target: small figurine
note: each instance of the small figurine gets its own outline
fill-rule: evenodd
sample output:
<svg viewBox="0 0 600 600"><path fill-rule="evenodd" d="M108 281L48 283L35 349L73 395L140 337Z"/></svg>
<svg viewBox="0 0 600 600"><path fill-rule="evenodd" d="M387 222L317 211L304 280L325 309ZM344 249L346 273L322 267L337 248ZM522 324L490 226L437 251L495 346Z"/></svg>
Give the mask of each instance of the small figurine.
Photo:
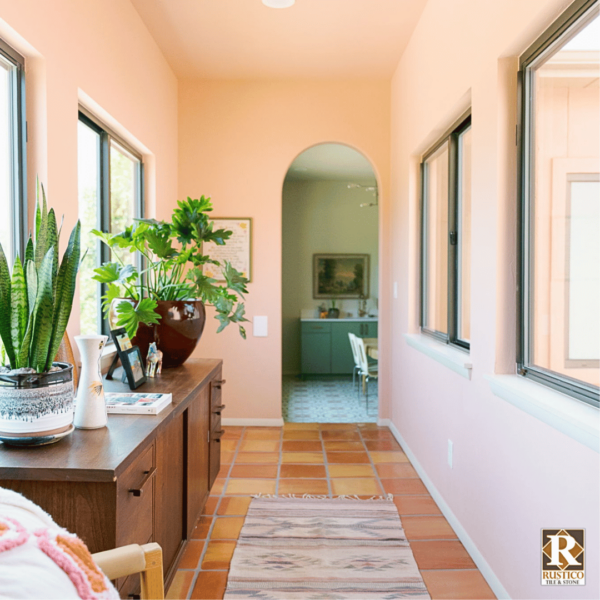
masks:
<svg viewBox="0 0 600 600"><path fill-rule="evenodd" d="M155 342L151 342L149 346L147 357L147 376L153 378L161 374L162 370L162 363L163 355L162 351L158 350Z"/></svg>

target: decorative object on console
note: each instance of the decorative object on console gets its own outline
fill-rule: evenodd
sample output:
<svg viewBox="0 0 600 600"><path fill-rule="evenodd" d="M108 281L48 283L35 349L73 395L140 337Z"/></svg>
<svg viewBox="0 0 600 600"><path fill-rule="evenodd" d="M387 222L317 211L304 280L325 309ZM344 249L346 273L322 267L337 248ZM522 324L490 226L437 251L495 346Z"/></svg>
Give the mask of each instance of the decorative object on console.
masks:
<svg viewBox="0 0 600 600"><path fill-rule="evenodd" d="M156 415L172 403L172 394L164 393L145 394L141 393L108 393L106 396L107 411L111 414L151 414Z"/></svg>
<svg viewBox="0 0 600 600"><path fill-rule="evenodd" d="M74 423L75 427L83 429L95 429L105 427L107 423L107 415L100 363L103 349L108 338L104 335L81 335L75 337L81 356L82 370L77 395Z"/></svg>
<svg viewBox="0 0 600 600"><path fill-rule="evenodd" d="M149 345L146 363L147 365L147 376L153 378L161 374L162 370L163 353L157 349L155 341Z"/></svg>
<svg viewBox="0 0 600 600"><path fill-rule="evenodd" d="M318 299L363 299L369 297L369 254L313 254L313 298Z"/></svg>
<svg viewBox="0 0 600 600"><path fill-rule="evenodd" d="M35 238L29 238L23 257L15 257L11 275L3 248L0 243L0 337L2 341L2 355L9 363L0 370L0 436L5 443L21 445L41 445L56 441L73 430L73 365L54 361L64 336L72 307L80 256L80 225L79 220L71 232L67 248L59 264L59 232L53 208L48 211L45 190L38 183L36 203Z"/></svg>
<svg viewBox="0 0 600 600"><path fill-rule="evenodd" d="M135 389L147 381L142 355L139 346L133 346L133 347L121 353L121 360L128 384L131 390Z"/></svg>
<svg viewBox="0 0 600 600"><path fill-rule="evenodd" d="M179 202L170 222L145 219L138 220L123 232L115 235L94 230L93 233L112 249L117 261L105 264L96 270L95 280L107 286L107 293L104 297L104 309L108 316L111 328L124 327L134 344L138 345L145 356L152 341L164 352L163 367L179 366L188 359L202 335L205 319L204 303L212 305L216 311L215 317L220 321L219 332L232 322L238 324L241 336L246 337L245 328L240 324L246 321L243 301L248 280L227 261L220 262L203 254L202 245L208 241L223 247L233 231L221 229L214 230L208 215L212 210L210 199L203 197ZM137 268L122 261L117 249L141 253L148 265L143 278ZM203 272L203 267L208 264L221 268L224 279L223 286Z"/></svg>

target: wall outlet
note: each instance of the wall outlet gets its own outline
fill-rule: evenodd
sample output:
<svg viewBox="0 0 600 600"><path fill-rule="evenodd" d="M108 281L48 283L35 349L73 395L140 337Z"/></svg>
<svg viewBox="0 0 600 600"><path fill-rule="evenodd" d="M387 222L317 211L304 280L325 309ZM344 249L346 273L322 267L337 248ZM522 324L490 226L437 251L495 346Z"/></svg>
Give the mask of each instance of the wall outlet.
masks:
<svg viewBox="0 0 600 600"><path fill-rule="evenodd" d="M453 442L450 440L448 440L448 456L447 458L449 467L453 469Z"/></svg>
<svg viewBox="0 0 600 600"><path fill-rule="evenodd" d="M399 283L395 282L393 284L393 295L394 299L398 299L398 284Z"/></svg>

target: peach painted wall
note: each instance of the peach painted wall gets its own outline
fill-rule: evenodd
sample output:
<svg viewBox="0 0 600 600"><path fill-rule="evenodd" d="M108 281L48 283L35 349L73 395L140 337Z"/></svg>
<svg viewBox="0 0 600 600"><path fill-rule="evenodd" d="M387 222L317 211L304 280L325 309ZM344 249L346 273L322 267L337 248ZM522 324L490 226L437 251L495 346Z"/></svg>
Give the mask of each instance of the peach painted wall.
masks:
<svg viewBox="0 0 600 600"><path fill-rule="evenodd" d="M26 57L27 115L29 128L28 161L29 211L33 212L36 173L45 182L51 205L59 215L65 214L64 231L70 231L77 219L77 137L78 103L82 102L142 153L146 164L147 211L160 217L168 213L177 195L177 80L131 3L120 0L0 0L0 36ZM79 332L77 297L68 329L72 336ZM63 235L62 241L65 245L68 235Z"/></svg>
<svg viewBox="0 0 600 600"><path fill-rule="evenodd" d="M398 281L401 292L392 309L391 419L415 457L511 598L599 598L598 454L492 394L486 376L515 372L516 151L515 138L518 57L569 3L562 0L430 0L396 71L392 84L391 210L383 216L391 222L392 281ZM470 104L472 108L472 237L471 338L472 380L467 380L406 344L402 334L418 332L419 266L418 187L419 157ZM540 586L540 529L565 526L586 528L588 570L586 587L566 590ZM447 465L447 440L454 443L453 469Z"/></svg>
<svg viewBox="0 0 600 600"><path fill-rule="evenodd" d="M389 82L374 81L181 81L179 91L179 158L179 197L211 195L215 205L215 216L253 217L253 279L246 305L249 318L259 314L268 316L269 335L265 338L253 337L251 323L248 327L248 339L243 341L233 326L216 336L216 322L209 320L196 355L223 357L227 387L227 418L280 419L282 355L281 337L282 191L285 175L293 159L306 148L321 142L340 142L351 146L362 152L373 164L379 179L382 203L387 202L389 181ZM381 273L385 272L386 264L380 264Z"/></svg>

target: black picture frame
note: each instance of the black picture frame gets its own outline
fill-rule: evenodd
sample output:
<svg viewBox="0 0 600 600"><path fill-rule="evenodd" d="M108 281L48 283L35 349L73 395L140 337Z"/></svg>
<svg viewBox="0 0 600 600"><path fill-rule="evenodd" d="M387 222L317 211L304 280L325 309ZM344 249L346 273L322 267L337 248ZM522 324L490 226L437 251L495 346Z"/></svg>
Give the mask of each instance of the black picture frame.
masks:
<svg viewBox="0 0 600 600"><path fill-rule="evenodd" d="M135 346L120 353L120 356L122 364L130 389L134 390L146 382L147 378L144 365L144 361L139 346Z"/></svg>
<svg viewBox="0 0 600 600"><path fill-rule="evenodd" d="M109 331L116 349L116 353L106 375L106 380L112 380L114 372L120 359L123 365L123 353L133 347L132 343L125 328L119 328ZM124 381L125 376L123 378Z"/></svg>

